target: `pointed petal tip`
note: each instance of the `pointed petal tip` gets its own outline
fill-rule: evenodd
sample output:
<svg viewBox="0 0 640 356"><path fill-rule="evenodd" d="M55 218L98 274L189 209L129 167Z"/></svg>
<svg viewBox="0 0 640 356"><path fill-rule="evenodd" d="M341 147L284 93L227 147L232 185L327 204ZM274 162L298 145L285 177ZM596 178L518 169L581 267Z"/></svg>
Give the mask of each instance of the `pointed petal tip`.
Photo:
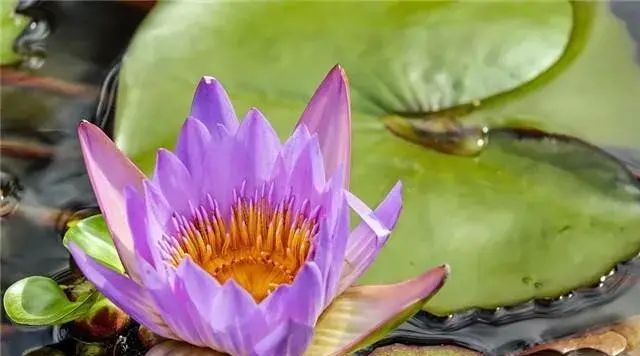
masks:
<svg viewBox="0 0 640 356"><path fill-rule="evenodd" d="M443 264L443 265L439 267L444 268L446 275L447 278L448 276L451 272L451 268L449 264Z"/></svg>
<svg viewBox="0 0 640 356"><path fill-rule="evenodd" d="M261 110L256 107L251 107L247 112L247 113L245 116L245 120L248 119L266 119L265 115L263 114Z"/></svg>
<svg viewBox="0 0 640 356"><path fill-rule="evenodd" d="M431 269L423 273L419 276L413 279L423 285L424 296L426 297L435 294L444 284L450 273L451 269L448 264L444 264L437 267Z"/></svg>
<svg viewBox="0 0 640 356"><path fill-rule="evenodd" d="M387 195L387 197L395 197L400 200L399 201L400 207L402 208L403 201L404 187L402 180L398 180L394 185Z"/></svg>
<svg viewBox="0 0 640 356"><path fill-rule="evenodd" d="M206 76L202 76L200 82L201 84L212 85L220 85L220 83L215 77L204 75Z"/></svg>
<svg viewBox="0 0 640 356"><path fill-rule="evenodd" d="M156 149L156 170L157 168L157 163L161 160L167 160L172 159L175 154L171 151L163 147Z"/></svg>
<svg viewBox="0 0 640 356"><path fill-rule="evenodd" d="M81 120L77 127L77 132L82 143L88 139L92 135L97 135L106 136L102 129L90 122L86 120Z"/></svg>
<svg viewBox="0 0 640 356"><path fill-rule="evenodd" d="M79 122L78 127L78 129L84 129L82 130L89 128L87 127L96 126L93 124L89 121L85 119L83 119Z"/></svg>
<svg viewBox="0 0 640 356"><path fill-rule="evenodd" d="M348 78L345 69L340 64L336 64L329 72L327 76L327 77L331 77L337 79L338 79L348 84Z"/></svg>
<svg viewBox="0 0 640 356"><path fill-rule="evenodd" d="M339 92L343 92L346 97L347 102L350 102L350 97L348 92L349 88L349 80L346 72L342 66L337 63L327 74L321 83L320 88L331 85Z"/></svg>
<svg viewBox="0 0 640 356"><path fill-rule="evenodd" d="M199 95L207 95L207 93L214 93L214 95L227 95L224 87L220 81L216 77L210 76L204 75L206 76L202 76L197 85L194 95L194 100Z"/></svg>
<svg viewBox="0 0 640 356"><path fill-rule="evenodd" d="M235 132L238 126L238 121L232 104L228 94L221 82L214 77L210 76L203 76L198 83L194 93L191 107L190 116L197 118L208 127L210 131L216 131L218 123L224 126L230 131Z"/></svg>
<svg viewBox="0 0 640 356"><path fill-rule="evenodd" d="M305 125L311 134L318 134L323 155L325 170L330 177L339 164L344 164L347 169L344 178L344 186L348 188L351 151L351 118L350 97L346 72L339 66L335 66L324 78L313 95L298 122L297 126Z"/></svg>

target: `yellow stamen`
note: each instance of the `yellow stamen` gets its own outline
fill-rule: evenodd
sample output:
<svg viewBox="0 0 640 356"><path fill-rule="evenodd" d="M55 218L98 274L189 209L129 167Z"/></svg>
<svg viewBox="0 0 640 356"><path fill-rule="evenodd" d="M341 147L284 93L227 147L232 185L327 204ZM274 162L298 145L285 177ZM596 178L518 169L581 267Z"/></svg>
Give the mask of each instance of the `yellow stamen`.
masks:
<svg viewBox="0 0 640 356"><path fill-rule="evenodd" d="M173 219L175 230L174 236L165 236L163 247L167 262L176 268L184 257L189 255L193 261L222 283L232 279L249 292L257 302L261 301L280 285L292 283L298 271L306 260L311 246L311 242L318 229L317 223L318 209L308 214L309 206L307 200L296 207L293 198L286 198L278 204L272 204L268 198L260 197L246 198L238 197L234 194L234 202L229 211L229 219L223 219L214 200L209 197L207 208L203 206L193 210L190 219L176 214Z"/></svg>

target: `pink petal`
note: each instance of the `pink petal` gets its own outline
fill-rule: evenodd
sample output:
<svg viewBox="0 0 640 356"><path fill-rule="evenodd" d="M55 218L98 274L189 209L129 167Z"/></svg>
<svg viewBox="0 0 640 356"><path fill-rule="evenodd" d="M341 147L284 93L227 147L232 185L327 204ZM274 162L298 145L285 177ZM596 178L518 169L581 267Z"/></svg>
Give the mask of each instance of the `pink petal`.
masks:
<svg viewBox="0 0 640 356"><path fill-rule="evenodd" d="M348 240L345 258L345 268L343 269L338 293L344 290L353 284L372 263L387 240L391 230L394 228L402 208L402 183L398 182L374 211L372 211L358 199L352 195L348 198L349 205L360 215L363 220L353 231L349 237Z"/></svg>
<svg viewBox="0 0 640 356"><path fill-rule="evenodd" d="M342 355L351 353L358 348L366 346L380 339L388 332L417 312L431 295L435 293L443 284L448 272L448 266L439 266L414 279L396 284L351 287L335 299L333 303L327 308L318 321L310 347L306 351L305 355Z"/></svg>
<svg viewBox="0 0 640 356"><path fill-rule="evenodd" d="M320 85L300 118L298 125L305 125L312 135L317 134L320 142L327 176L332 176L334 171L341 165L345 167L344 186L348 188L350 169L351 121L350 100L346 75L342 68L338 64L328 74Z"/></svg>
<svg viewBox="0 0 640 356"><path fill-rule="evenodd" d="M113 238L116 249L127 272L134 280L139 281L139 274L134 255L134 247L133 238L127 223L127 219L125 205L124 188L130 185L138 191L142 192L142 182L145 176L126 156L122 154L111 140L96 126L86 121L82 121L77 129L87 170L98 202Z"/></svg>

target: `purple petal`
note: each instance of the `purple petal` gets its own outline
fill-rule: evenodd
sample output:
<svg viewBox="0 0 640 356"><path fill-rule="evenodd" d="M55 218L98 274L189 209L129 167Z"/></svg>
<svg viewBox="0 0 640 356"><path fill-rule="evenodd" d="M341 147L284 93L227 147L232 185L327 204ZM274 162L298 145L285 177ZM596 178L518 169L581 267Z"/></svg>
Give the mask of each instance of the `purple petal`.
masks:
<svg viewBox="0 0 640 356"><path fill-rule="evenodd" d="M158 310L163 317L168 327L179 339L198 346L206 346L199 333L197 322L192 319L192 314L188 312L191 306L189 298L185 290L184 283L181 279L176 277L175 270L171 268L162 269L161 273L147 264L141 262L141 275L144 286L149 293Z"/></svg>
<svg viewBox="0 0 640 356"><path fill-rule="evenodd" d="M335 256L333 249L335 241L333 234L333 229L329 227L329 225L325 220L320 222L320 226L318 232L314 238L313 245L313 249L311 250L309 259L315 263L320 271L323 284L325 285L323 294L326 295L325 304L330 302L331 298L333 297L332 293L335 288L329 285L330 275L335 274L334 269L342 270L342 262L344 259L344 250L337 266L332 263Z"/></svg>
<svg viewBox="0 0 640 356"><path fill-rule="evenodd" d="M331 267L327 275L326 288L325 292L327 296L326 303L328 304L338 292L344 267L345 256L349 233L350 225L349 216L350 218L350 212L345 203L343 204L338 214L338 218L333 233L334 239L332 249Z"/></svg>
<svg viewBox="0 0 640 356"><path fill-rule="evenodd" d="M162 148L158 150L155 170L152 182L160 189L166 200L174 207L175 211L186 213L189 208L189 202L197 202L196 190L192 189L194 185L191 175L188 170L180 159L170 151Z"/></svg>
<svg viewBox="0 0 640 356"><path fill-rule="evenodd" d="M391 231L385 226L383 224L370 208L361 200L356 196L350 192L346 192L346 198L349 205L358 215L362 220L365 225L379 238L385 237L389 235ZM390 194L394 193L392 191Z"/></svg>
<svg viewBox="0 0 640 356"><path fill-rule="evenodd" d="M127 188L127 209L128 221L134 240L135 251L138 258L141 258L157 270L161 272L165 269L165 258L160 247L162 238L170 232L167 221L161 222L158 217L162 216L165 221L169 219L170 214L169 207L160 192L154 186L149 180L143 182L143 187L145 192L143 196L131 189Z"/></svg>
<svg viewBox="0 0 640 356"><path fill-rule="evenodd" d="M127 221L131 231L131 234L134 240L134 250L137 258L143 258L150 264L155 265L154 253L154 244L150 244L149 224L146 203L143 197L134 189L130 186L125 188L125 194Z"/></svg>
<svg viewBox="0 0 640 356"><path fill-rule="evenodd" d="M322 191L326 183L324 168L322 161L322 156L317 138L313 137L303 149L300 153L292 171L286 186L297 197L304 197L310 200L312 207L320 203L319 198Z"/></svg>
<svg viewBox="0 0 640 356"><path fill-rule="evenodd" d="M372 343L385 336L386 332L394 328L418 311L430 296L441 287L448 273L448 266L442 266L433 269L414 279L397 284L385 285L351 287L342 294L326 309L316 326L314 335L310 346L306 351L305 355L339 355L350 354L356 346L363 347L362 342Z"/></svg>
<svg viewBox="0 0 640 356"><path fill-rule="evenodd" d="M256 344L251 355L254 356L296 356L303 355L308 346L313 334L313 327L290 320L285 322L281 322L265 337Z"/></svg>
<svg viewBox="0 0 640 356"><path fill-rule="evenodd" d="M243 319L226 327L224 331L218 333L221 337L223 347L222 349L231 355L249 355L253 349L256 342L262 338L272 330L274 325L269 326L266 321L265 317L261 311L256 309L254 312Z"/></svg>
<svg viewBox="0 0 640 356"><path fill-rule="evenodd" d="M402 206L402 185L399 181L391 190L383 201L379 205L373 213L359 205L356 211L364 219L350 235L348 241L345 259L345 267L342 274L338 293L344 290L355 282L360 276L371 264L386 241L390 231L394 228L400 213Z"/></svg>
<svg viewBox="0 0 640 356"><path fill-rule="evenodd" d="M344 191L342 184L342 170L340 167L334 174L326 185L322 198L322 209L323 215L318 233L314 239L312 253L310 258L317 263L322 273L325 286L325 302L329 303L333 297L337 289L337 285L341 271L342 271L347 239L349 235L349 217L350 212L346 203Z"/></svg>
<svg viewBox="0 0 640 356"><path fill-rule="evenodd" d="M344 207L346 202L345 197L346 190L343 189L342 184L344 175L342 167L339 167L334 173L333 175L325 185L323 195L323 200L322 205L325 212L325 218L330 226L334 227L340 215L340 210ZM346 236L344 236L345 240Z"/></svg>
<svg viewBox="0 0 640 356"><path fill-rule="evenodd" d="M78 266L83 273L85 277L95 285L97 289L122 310L138 322L157 334L167 338L177 338L169 329L163 319L158 312L148 293L139 285L134 281L100 264L87 255L78 247L74 243L70 243L69 248Z"/></svg>
<svg viewBox="0 0 640 356"><path fill-rule="evenodd" d="M232 193L234 189L239 189L242 183L245 180L243 163L246 163L240 159L244 157L238 149L239 145L235 137L226 133L216 140L212 140L207 149L207 153L203 165L207 168L202 175L206 178L201 182L200 191L201 195L211 194L220 205L220 209L223 215L227 213L232 197Z"/></svg>
<svg viewBox="0 0 640 356"><path fill-rule="evenodd" d="M189 171L192 178L191 183L198 187L207 174L205 161L204 159L210 146L211 136L205 125L200 121L190 117L185 122L180 132L176 146L176 153L178 157Z"/></svg>
<svg viewBox="0 0 640 356"><path fill-rule="evenodd" d="M174 233L174 228L170 221L174 209L159 190L152 182L147 180L143 182L143 188L145 200L147 208L147 214L155 219L149 221L157 222L160 226L163 233L171 235Z"/></svg>
<svg viewBox="0 0 640 356"><path fill-rule="evenodd" d="M224 126L228 132L234 133L238 128L239 124L235 112L228 95L221 84L213 77L204 76L200 81L195 92L192 104L190 115L198 119L205 124L211 133L213 133L218 130L218 125Z"/></svg>
<svg viewBox="0 0 640 356"><path fill-rule="evenodd" d="M221 287L218 281L193 262L188 256L180 264L176 272L178 277L183 281L192 306L190 312L193 313L191 316L199 331L201 338L208 347L220 350L221 348L220 336L213 329L210 318L216 318L215 312L212 308L212 304L216 297L221 292Z"/></svg>
<svg viewBox="0 0 640 356"><path fill-rule="evenodd" d="M273 169L273 166L281 148L280 140L270 124L260 111L254 108L248 112L239 129L237 135L239 141L244 150L247 162L242 166L246 168L247 188L251 190L256 188L268 179Z"/></svg>
<svg viewBox="0 0 640 356"><path fill-rule="evenodd" d="M324 286L321 272L316 264L311 262L306 262L302 267L291 285L281 285L260 304L260 307L270 320L277 319L290 319L298 323L309 325L313 325L320 314L324 305Z"/></svg>
<svg viewBox="0 0 640 356"><path fill-rule="evenodd" d="M350 155L351 124L350 99L346 75L340 66L335 66L327 75L311 99L300 119L299 124L307 127L311 133L318 135L323 155L325 168L328 176L332 175L335 169L342 164L345 168L344 184L347 188L349 183Z"/></svg>
<svg viewBox="0 0 640 356"><path fill-rule="evenodd" d="M249 353L257 338L262 336L268 329L268 325L262 312L249 293L241 287L232 279L222 285L222 290L213 301L211 305L210 322L221 346L221 350L233 355L245 355Z"/></svg>
<svg viewBox="0 0 640 356"><path fill-rule="evenodd" d="M137 190L141 191L142 182L145 177L141 171L125 156L120 152L112 141L96 126L83 120L78 127L78 133L87 170L100 207L113 238L116 249L127 272L134 280L139 280L137 267L134 256L134 242L128 226L125 205L124 188L130 185Z"/></svg>
<svg viewBox="0 0 640 356"><path fill-rule="evenodd" d="M311 139L311 135L308 130L306 126L302 125L296 128L291 136L287 140L282 147L281 154L288 169L288 173L293 169L293 165L297 160L299 155Z"/></svg>
<svg viewBox="0 0 640 356"><path fill-rule="evenodd" d="M232 279L229 279L222 287L221 291L211 303L211 310L216 312L215 317L211 321L215 330L223 330L230 325L237 323L251 314L253 314L258 307L252 296Z"/></svg>
<svg viewBox="0 0 640 356"><path fill-rule="evenodd" d="M202 348L182 342L170 340L171 341L165 341L155 346L148 351L145 356L229 356L225 353L223 353L207 348Z"/></svg>
<svg viewBox="0 0 640 356"><path fill-rule="evenodd" d="M309 143L311 139L311 136L305 126L298 126L293 133L282 146L282 148L275 161L270 181L274 182L274 198L277 200L285 198L285 195L289 193L288 184L291 174L300 154Z"/></svg>

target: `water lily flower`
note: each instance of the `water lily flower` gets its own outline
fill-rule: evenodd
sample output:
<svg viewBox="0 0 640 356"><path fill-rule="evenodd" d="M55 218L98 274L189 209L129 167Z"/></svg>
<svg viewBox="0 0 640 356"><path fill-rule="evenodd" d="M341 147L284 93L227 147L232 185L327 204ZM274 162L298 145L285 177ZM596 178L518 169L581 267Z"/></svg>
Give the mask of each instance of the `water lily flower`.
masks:
<svg viewBox="0 0 640 356"><path fill-rule="evenodd" d="M252 108L239 123L226 91L214 78L204 77L197 86L190 114L179 135L175 152L159 149L153 178L147 179L97 127L85 122L79 126L79 134L86 165L95 193L127 274L121 274L99 263L72 243L69 247L81 271L101 292L138 322L160 336L234 355L288 356L342 354L367 343L409 317L441 286L447 274L446 266L437 267L413 279L396 284L351 287L371 264L395 226L402 204L400 183L396 184L374 211L348 191L350 159L350 102L346 77L339 65L329 73L310 101L292 135L283 144L260 111ZM350 232L350 208L363 220Z"/></svg>

